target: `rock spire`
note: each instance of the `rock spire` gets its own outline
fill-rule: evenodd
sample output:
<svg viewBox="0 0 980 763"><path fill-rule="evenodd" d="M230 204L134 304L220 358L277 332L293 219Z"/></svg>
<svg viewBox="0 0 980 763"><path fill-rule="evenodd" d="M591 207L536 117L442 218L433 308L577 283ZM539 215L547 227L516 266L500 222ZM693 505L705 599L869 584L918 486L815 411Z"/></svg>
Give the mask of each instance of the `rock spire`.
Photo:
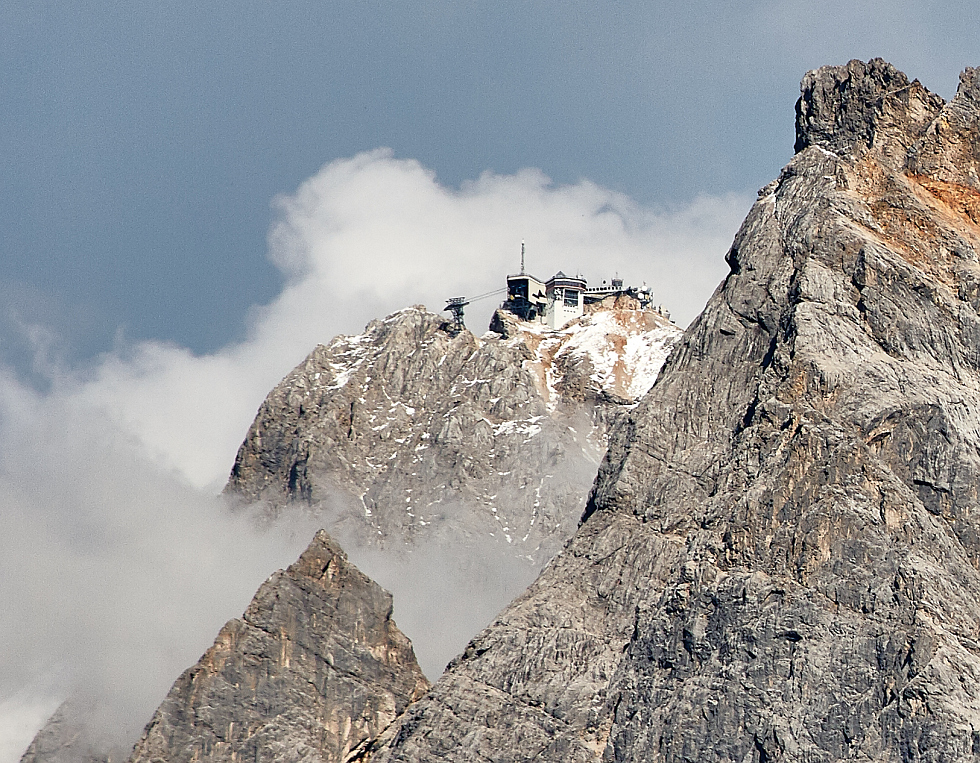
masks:
<svg viewBox="0 0 980 763"><path fill-rule="evenodd" d="M263 760L284 763L339 763L350 760L429 686L417 664L411 644L392 622L391 596L349 563L344 552L321 530L297 562L272 576L259 590L241 619L231 620L220 632L212 648L179 678L147 727L130 760L134 763Z"/></svg>

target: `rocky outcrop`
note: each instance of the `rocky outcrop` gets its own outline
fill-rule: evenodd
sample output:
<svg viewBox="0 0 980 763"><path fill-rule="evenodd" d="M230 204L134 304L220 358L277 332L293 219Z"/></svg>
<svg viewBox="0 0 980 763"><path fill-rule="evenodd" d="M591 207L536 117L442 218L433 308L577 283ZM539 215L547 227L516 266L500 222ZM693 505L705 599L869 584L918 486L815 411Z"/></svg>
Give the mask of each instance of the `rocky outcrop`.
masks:
<svg viewBox="0 0 980 763"><path fill-rule="evenodd" d="M873 149L877 159L900 171L904 168L910 149L930 127L943 106L943 98L930 92L917 80L910 82L905 74L879 58L866 63L855 60L844 66L826 66L806 74L801 85L802 96L797 103L796 149L798 153L811 146L818 146L842 156L847 156Z"/></svg>
<svg viewBox="0 0 980 763"><path fill-rule="evenodd" d="M612 423L651 386L680 330L652 311L618 308L583 316L557 332L522 322L501 311L494 317L494 331L479 338L417 305L369 325L362 335L337 337L328 345L319 347L272 391L262 406L238 454L226 492L246 502L264 501L273 513L293 502L317 513L334 536L356 545L432 541L444 546L491 542L538 565L548 560L574 531Z"/></svg>
<svg viewBox="0 0 980 763"><path fill-rule="evenodd" d="M978 114L975 71L964 73L959 93L949 105L881 60L820 69L805 76L797 112L797 154L777 179L762 190L728 253L730 274L675 350L654 387L612 436L580 529L529 589L471 644L425 698L411 706L371 749L370 761L444 761L969 761L980 757L980 272L975 159Z"/></svg>
<svg viewBox="0 0 980 763"><path fill-rule="evenodd" d="M81 712L78 703L64 702L35 736L27 750L21 758L20 763L111 763L125 759L125 751L112 750L113 745L104 739L95 737L92 732L96 725Z"/></svg>
<svg viewBox="0 0 980 763"><path fill-rule="evenodd" d="M349 563L345 554L322 530L295 564L273 575L259 590L241 619L229 621L200 661L180 677L146 729L133 754L132 763L257 760L281 763L330 763L350 760L429 687L417 664L410 642L393 623L391 596Z"/></svg>

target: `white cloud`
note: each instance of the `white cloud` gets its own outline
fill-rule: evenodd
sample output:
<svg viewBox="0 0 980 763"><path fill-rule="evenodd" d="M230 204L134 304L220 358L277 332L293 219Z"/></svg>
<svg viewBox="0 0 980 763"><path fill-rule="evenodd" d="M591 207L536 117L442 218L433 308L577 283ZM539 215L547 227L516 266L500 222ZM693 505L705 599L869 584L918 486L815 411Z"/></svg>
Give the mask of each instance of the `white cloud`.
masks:
<svg viewBox="0 0 980 763"><path fill-rule="evenodd" d="M457 190L441 186L430 172L414 161L393 159L387 150L378 150L328 164L293 194L276 199L278 218L269 236L271 258L289 276L286 287L273 303L253 311L248 339L208 356L195 356L183 348L150 341L107 357L88 378L61 378L59 394L97 406L195 485L218 488L226 479L233 455L267 390L319 342L325 342L338 333L358 333L368 320L419 302L438 312L449 296L481 294L501 287L504 273L518 269L521 239L527 240L527 269L545 278L559 269L581 272L593 281L618 273L629 282L647 282L682 326L695 316L727 270L722 258L750 201L741 196L705 197L674 210L649 210L623 196L585 181L571 186L554 186L536 169L505 176L487 174ZM480 334L485 329L497 300L488 299L469 307L468 324Z"/></svg>
<svg viewBox="0 0 980 763"><path fill-rule="evenodd" d="M103 411L78 399L33 393L5 376L0 381L0 521L0 642L5 646L0 661L0 703L4 703L4 727L18 711L23 718L68 694L82 694L126 741L131 741L177 675L203 652L225 620L241 613L257 586L275 569L292 561L313 534L310 526L258 531L247 516L229 514L217 498L195 488L145 454L135 437L112 424ZM41 679L49 686L47 693L34 688Z"/></svg>
<svg viewBox="0 0 980 763"><path fill-rule="evenodd" d="M545 278L560 269L598 280L617 273L631 283L647 282L682 324L693 318L727 270L722 259L749 200L743 197L703 198L678 209L651 210L589 182L557 187L535 169L508 176L487 174L459 189L444 188L426 168L379 150L329 164L296 191L275 201L278 216L269 238L270 256L288 277L277 299L252 311L247 339L204 357L162 341L123 346L82 370L50 370L50 390L38 393L5 374L0 375L0 603L0 644L0 711L20 721L50 707L51 695L15 700L45 676L60 675L59 691L84 691L107 702L106 711L133 733L181 670L194 662L226 619L239 615L258 584L273 570L292 561L309 537L308 528L271 535L256 532L243 517L230 517L215 498L256 409L269 389L315 346L338 333L358 332L368 320L417 302L439 311L448 296L481 294L502 286L504 273L518 268L521 239L527 240L527 269ZM498 299L472 305L467 323L481 333ZM11 760L9 742L0 763Z"/></svg>

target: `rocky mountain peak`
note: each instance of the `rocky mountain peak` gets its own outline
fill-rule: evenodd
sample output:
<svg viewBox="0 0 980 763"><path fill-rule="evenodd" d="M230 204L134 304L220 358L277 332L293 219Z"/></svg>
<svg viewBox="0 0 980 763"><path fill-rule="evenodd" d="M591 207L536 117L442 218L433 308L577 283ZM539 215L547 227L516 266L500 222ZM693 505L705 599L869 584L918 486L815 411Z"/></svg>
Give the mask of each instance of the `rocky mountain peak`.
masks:
<svg viewBox="0 0 980 763"><path fill-rule="evenodd" d="M903 165L907 150L922 134L943 107L943 98L927 90L918 80L910 81L905 74L879 57L868 62L853 60L842 66L825 66L807 73L801 84L801 96L796 105L796 152L811 146L818 146L834 153L842 155L876 147L883 155L897 157L896 161Z"/></svg>
<svg viewBox="0 0 980 763"><path fill-rule="evenodd" d="M971 113L976 114L980 107L980 69L972 67L967 67L960 75L960 81L955 99L958 105L957 109L967 113Z"/></svg>
<svg viewBox="0 0 980 763"><path fill-rule="evenodd" d="M980 363L980 232L970 176L975 160L974 72L964 75L960 94L948 105L883 61L820 69L805 76L799 110L800 150L749 211L728 256L732 271L676 347L653 388L613 432L580 529L537 581L472 642L451 670L380 739L372 763L421 760L660 761L967 761L980 755ZM445 710L478 693L484 699L480 718L462 721Z"/></svg>
<svg viewBox="0 0 980 763"><path fill-rule="evenodd" d="M118 763L126 758L127 750L111 750L112 744L100 738L92 738L93 732L98 733L90 718L86 717L78 702L64 702L38 732L21 758L19 763Z"/></svg>
<svg viewBox="0 0 980 763"><path fill-rule="evenodd" d="M968 68L960 76L960 83L957 93L928 127L921 139L909 151L908 171L913 175L924 176L941 183L958 185L975 191L980 189L980 70ZM943 193L948 199L952 194Z"/></svg>
<svg viewBox="0 0 980 763"><path fill-rule="evenodd" d="M905 74L880 58L866 62L854 60L843 66L825 66L807 73L801 84L801 95L796 108L796 152L816 146L842 156L873 150L881 163L892 169L980 190L980 71L969 67L961 73L957 95L948 103L915 80L910 82Z"/></svg>
<svg viewBox="0 0 980 763"><path fill-rule="evenodd" d="M339 763L350 760L429 687L415 659L411 644L393 622L391 596L352 565L341 548L321 530L297 562L272 576L256 594L242 618L230 621L220 632L213 647L179 678L144 732L131 757L131 763L257 760L314 763Z"/></svg>
<svg viewBox="0 0 980 763"><path fill-rule="evenodd" d="M369 324L361 335L341 336L317 348L267 396L238 454L226 492L246 502L263 501L274 514L297 502L319 513L332 533L357 544L414 543L427 539L482 544L488 537L539 565L549 559L576 527L594 469L605 449L607 434L617 418L651 387L680 330L661 314L632 304L612 302L553 331L498 310L489 332L479 338L467 330L457 331L444 318L416 305Z"/></svg>

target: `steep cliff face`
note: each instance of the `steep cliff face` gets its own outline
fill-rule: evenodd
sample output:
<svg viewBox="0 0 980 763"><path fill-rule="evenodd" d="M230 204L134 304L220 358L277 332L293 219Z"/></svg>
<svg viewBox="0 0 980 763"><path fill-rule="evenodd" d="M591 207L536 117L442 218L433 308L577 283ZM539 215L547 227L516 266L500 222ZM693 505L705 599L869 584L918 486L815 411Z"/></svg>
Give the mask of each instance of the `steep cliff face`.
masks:
<svg viewBox="0 0 980 763"><path fill-rule="evenodd" d="M180 677L146 729L131 758L132 763L255 760L314 763L344 762L381 732L411 702L419 698L428 687L408 640L391 621L391 597L348 562L345 553L321 530L294 566L273 575L259 590L242 618L228 622L200 661Z"/></svg>
<svg viewBox="0 0 980 763"><path fill-rule="evenodd" d="M680 330L652 311L612 308L581 317L559 332L545 331L500 312L493 321L495 331L478 338L468 331L454 332L445 319L415 306L370 324L363 335L340 337L317 349L266 398L237 456L227 491L247 501L265 501L274 512L295 500L320 515L331 532L356 544L433 540L447 544L490 539L539 564L547 560L573 532L605 446L609 425L652 384Z"/></svg>
<svg viewBox="0 0 980 763"><path fill-rule="evenodd" d="M580 530L531 587L476 639L424 699L413 705L372 749L371 762L439 760L639 761L967 761L980 757L980 314L979 72L967 69L955 99L948 104L883 61L822 68L806 75L797 112L797 154L754 204L728 255L731 273L680 342L657 383L612 436Z"/></svg>

